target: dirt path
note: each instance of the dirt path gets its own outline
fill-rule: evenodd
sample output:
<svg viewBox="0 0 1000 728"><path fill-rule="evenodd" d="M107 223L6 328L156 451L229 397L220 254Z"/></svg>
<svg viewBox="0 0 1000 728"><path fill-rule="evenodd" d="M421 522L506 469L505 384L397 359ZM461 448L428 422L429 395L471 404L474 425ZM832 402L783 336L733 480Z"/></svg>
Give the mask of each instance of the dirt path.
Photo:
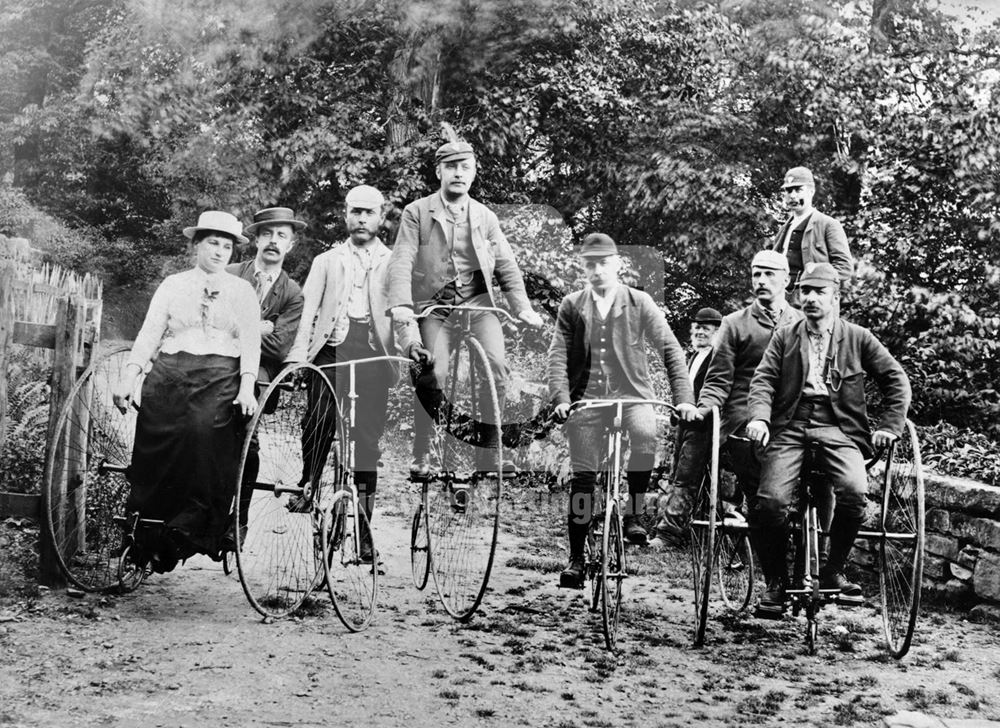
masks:
<svg viewBox="0 0 1000 728"><path fill-rule="evenodd" d="M779 624L736 618L714 618L706 648L690 648L691 607L682 553L637 556L640 573L629 581L624 609L623 650L617 657L604 651L599 616L589 613L580 594L557 590L555 571L561 566L562 494L513 492L518 505L507 510L517 532L507 530L482 612L468 625L455 624L438 605L432 589L418 593L410 583L407 518L416 497L404 486L385 488L376 530L386 567L376 622L362 635L347 634L324 599L309 616L266 624L248 607L236 577L226 577L217 563L195 559L171 574L153 577L136 593L121 597L72 598L60 591L0 615L0 725L209 726L325 726L358 723L374 726L507 725L554 726L878 725L883 715L918 709L937 716L1000 719L1000 640L995 626L970 624L953 615L924 614L912 653L900 664L883 656L874 609L824 611L818 656L804 654L802 625L789 618Z"/></svg>

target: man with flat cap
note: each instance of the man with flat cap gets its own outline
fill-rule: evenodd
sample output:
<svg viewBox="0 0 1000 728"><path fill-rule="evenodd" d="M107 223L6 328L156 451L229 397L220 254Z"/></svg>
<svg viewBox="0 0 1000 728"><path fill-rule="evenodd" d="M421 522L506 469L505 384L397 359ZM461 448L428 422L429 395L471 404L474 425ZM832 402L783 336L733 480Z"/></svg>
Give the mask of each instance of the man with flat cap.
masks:
<svg viewBox="0 0 1000 728"><path fill-rule="evenodd" d="M838 271L838 277L842 285L850 279L853 274L854 262L843 227L837 220L816 210L812 205L816 189L814 177L810 170L804 167L795 167L788 170L783 178L782 188L782 201L790 216L774 238L771 248L785 255L789 263L789 290L794 292L796 283L806 264L826 262L830 264Z"/></svg>
<svg viewBox="0 0 1000 728"><path fill-rule="evenodd" d="M660 549L670 545L678 545L685 540L689 524L692 501L705 470L711 445L707 422L679 422L675 432L673 469L670 486L661 497L658 510L660 515L654 527L654 537L649 544L652 548ZM693 351L688 360L688 374L696 400L699 395L713 354L716 335L723 317L716 309L707 307L698 310L690 328L690 338Z"/></svg>
<svg viewBox="0 0 1000 728"><path fill-rule="evenodd" d="M646 342L650 343L666 365L672 397L680 418L686 421L696 416L691 385L682 350L663 313L648 294L618 282L622 263L614 240L605 234L595 233L585 236L580 251L588 286L565 297L560 306L549 352L547 382L556 420L567 421L572 403L588 399L657 399L649 373ZM582 409L571 416L566 428L572 472L568 518L569 563L560 576L561 587L582 588L584 578L584 545L594 509L593 495L602 454L602 436L614 412L607 408ZM628 500L623 515L624 537L632 543L645 544L647 535L638 518L654 463L657 430L655 414L650 404L636 404L623 407L622 424L629 435L630 453L627 465Z"/></svg>
<svg viewBox="0 0 1000 728"><path fill-rule="evenodd" d="M440 190L405 206L388 268L388 306L395 320L405 324L432 305L477 306L496 306L493 290L494 279L505 295L513 315L529 326L540 327L542 323L527 297L521 271L494 213L468 195L477 170L473 149L467 142L450 142L439 146L435 158ZM424 365L415 378L416 393L412 477L423 478L430 473L431 418L436 418L443 401L442 384L446 378L452 333L448 323L455 320L450 311L440 311L419 320L419 337L410 345L407 354ZM499 405L502 412L507 372L503 334L499 318L492 312L470 315L472 334L483 347L497 387ZM500 465L506 470L512 466L496 463L497 433L494 419L501 413L482 413L483 422L477 427L478 469L494 473Z"/></svg>
<svg viewBox="0 0 1000 728"><path fill-rule="evenodd" d="M789 511L795 496L805 456L812 443L820 444L817 466L833 489L835 502L829 540L829 553L820 570L820 588L840 590L836 601L849 606L862 603L861 587L848 581L843 572L864 516L868 483L864 459L901 435L911 396L910 381L900 365L869 330L838 318L836 310L842 276L830 263L807 263L798 282L804 318L775 331L750 382L747 433L750 439L765 448L757 496L749 512L750 532L768 586L758 608L758 616L779 616L783 612L788 578L786 556L789 531ZM873 378L882 394L881 414L873 434L870 430L865 395L865 374Z"/></svg>
<svg viewBox="0 0 1000 728"><path fill-rule="evenodd" d="M384 197L380 191L368 184L351 188L345 198L345 219L349 238L314 258L303 289L305 302L301 322L287 358L289 362L311 362L317 366L396 354L396 349L386 299L386 277L390 251L378 236L384 220ZM388 390L397 381L399 372L391 362L375 362L356 366L355 451L354 482L370 524L373 514L378 477L379 442L386 424ZM309 389L309 414L320 418L320 422L303 422L303 432L318 432L318 436L303 437L303 460L307 470L325 461L335 434L335 419L328 414L336 405L325 388L316 386ZM339 401L347 403L349 376L347 367L323 370ZM362 532L361 557L367 561L373 559L371 533ZM303 472L303 480L318 477L317 473Z"/></svg>
<svg viewBox="0 0 1000 728"><path fill-rule="evenodd" d="M297 232L305 227L305 223L296 219L291 208L275 207L256 211L252 224L245 227L245 234L254 236L256 252L254 259L227 266L226 270L254 285L261 307L261 358L258 382L268 382L280 372L299 325L303 303L302 291L297 283L291 279L283 269L283 261L295 244Z"/></svg>

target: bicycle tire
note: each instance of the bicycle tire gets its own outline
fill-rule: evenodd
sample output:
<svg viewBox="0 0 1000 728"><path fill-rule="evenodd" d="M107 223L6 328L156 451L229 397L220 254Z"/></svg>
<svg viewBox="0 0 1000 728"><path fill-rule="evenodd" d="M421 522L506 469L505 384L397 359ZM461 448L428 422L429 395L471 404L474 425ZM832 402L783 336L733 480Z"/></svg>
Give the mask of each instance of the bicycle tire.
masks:
<svg viewBox="0 0 1000 728"><path fill-rule="evenodd" d="M93 360L73 385L61 410L47 451L42 506L48 545L60 571L72 585L89 592L118 589L123 533L114 519L125 517L125 504L131 489L124 473L131 460L138 411L132 406L123 414L113 406L112 393L125 371L130 347L121 345L109 349Z"/></svg>
<svg viewBox="0 0 1000 728"><path fill-rule="evenodd" d="M617 502L612 502L605 515L602 545L601 588L602 625L607 649L612 651L616 649L621 612L622 592L622 583L626 575L626 560L621 519Z"/></svg>
<svg viewBox="0 0 1000 728"><path fill-rule="evenodd" d="M361 535L366 530L371 534L368 518L351 491L342 490L337 493L330 509L323 512L322 532L323 560L327 590L339 619L350 632L359 632L369 626L375 613L378 589L377 551L372 543L372 559L368 563L362 560L360 551Z"/></svg>
<svg viewBox="0 0 1000 728"><path fill-rule="evenodd" d="M414 513L411 526L410 550L411 554L411 573L414 585L419 590L423 590L427 584L430 572L430 564L428 534L426 514L423 504L423 494L422 499Z"/></svg>
<svg viewBox="0 0 1000 728"><path fill-rule="evenodd" d="M598 543L603 543L604 518L602 514L595 514L591 521L585 543L585 565L587 577L591 584L591 592L588 605L591 612L596 612L600 607L603 590L602 563L602 554L598 547ZM596 501L603 488L599 487L594 490L594 497Z"/></svg>
<svg viewBox="0 0 1000 728"><path fill-rule="evenodd" d="M146 577L147 573L146 567L135 563L132 559L132 545L126 545L122 550L118 565L118 593L125 594L135 591L142 584Z"/></svg>
<svg viewBox="0 0 1000 728"><path fill-rule="evenodd" d="M735 611L745 610L753 599L756 574L756 567L749 539L745 532L732 532L723 528L718 539L716 560L721 598L726 607Z"/></svg>
<svg viewBox="0 0 1000 728"><path fill-rule="evenodd" d="M307 390L299 383L307 380L308 386L323 387L334 402L336 396L324 375L314 366L303 363L288 366L271 382L260 401L278 401L273 411L265 414L265 408L259 406L249 424L243 447L236 490L236 565L243 591L252 607L265 617L281 618L297 610L317 586L323 574L319 503L328 484L330 460L337 460L334 447L322 464L313 463L309 471L320 474L303 506L296 508L292 503L306 491L301 485L304 473L302 440L319 436L320 414L343 431L336 407L325 413L309 411ZM243 482L253 472L251 446L254 437L259 444L259 470L252 482ZM239 507L246 497L246 509Z"/></svg>
<svg viewBox="0 0 1000 728"><path fill-rule="evenodd" d="M698 489L692 512L690 547L693 577L695 618L694 646L703 646L706 633L713 574L715 567L715 546L717 527L719 454L720 435L718 409L713 406L711 416L711 449L707 471Z"/></svg>
<svg viewBox="0 0 1000 728"><path fill-rule="evenodd" d="M881 531L878 548L879 583L883 626L887 649L894 658L902 658L910 648L920 607L924 555L925 525L924 483L918 439L914 424L907 419L902 437L890 446L884 473L879 524Z"/></svg>
<svg viewBox="0 0 1000 728"><path fill-rule="evenodd" d="M449 398L443 424L437 427L441 472L427 485L425 504L428 522L430 569L440 601L449 615L460 621L468 621L478 609L487 589L496 551L503 485L500 410L496 387L484 350L478 341L469 337L453 351L449 365L447 387ZM479 464L473 446L464 441L459 430L476 422L495 429L497 446L495 462L490 466L490 475L476 476ZM481 377L487 402L479 402L478 382ZM494 415L482 419L487 410Z"/></svg>

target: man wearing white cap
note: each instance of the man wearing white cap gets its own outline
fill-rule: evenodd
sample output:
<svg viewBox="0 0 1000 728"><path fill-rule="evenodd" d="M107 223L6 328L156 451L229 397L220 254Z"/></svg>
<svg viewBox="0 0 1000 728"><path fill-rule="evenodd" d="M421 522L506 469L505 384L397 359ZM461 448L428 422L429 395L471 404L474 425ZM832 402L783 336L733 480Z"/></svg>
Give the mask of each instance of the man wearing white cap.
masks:
<svg viewBox="0 0 1000 728"><path fill-rule="evenodd" d="M301 323L286 361L293 362L309 361L318 366L391 354L395 353L391 322L387 314L385 283L390 251L378 237L383 220L384 197L376 188L362 184L351 189L345 197L345 219L349 238L314 259L303 289L304 303ZM370 523L375 499L380 439L385 426L388 389L398 378L398 370L390 363L379 362L356 367L355 473L353 477ZM327 417L320 423L303 422L304 432L320 431L317 437L303 437L303 459L306 464L324 462L335 434L335 419ZM340 400L346 401L348 382L347 368L323 370ZM325 388L311 387L309 412L323 415L337 405L327 400ZM371 534L362 533L361 558L372 559ZM303 472L303 480L317 478L319 473Z"/></svg>
<svg viewBox="0 0 1000 728"><path fill-rule="evenodd" d="M254 285L261 307L261 363L258 382L267 382L274 378L281 370L299 326L303 303L302 291L297 283L290 278L282 268L285 257L294 246L297 232L305 227L305 223L295 219L291 208L275 207L257 211L253 217L253 223L244 228L245 234L254 236L256 253L253 259L227 266L226 271L244 279Z"/></svg>
<svg viewBox="0 0 1000 728"><path fill-rule="evenodd" d="M767 449L762 463L758 491L750 511L750 533L768 585L758 608L758 616L779 616L783 612L788 578L786 556L790 525L789 516L807 451L819 445L816 466L833 489L836 503L829 529L829 553L819 572L821 589L839 590L837 601L848 606L863 602L861 587L848 581L843 572L864 516L868 483L864 460L878 448L886 446L901 434L911 397L910 383L901 366L868 330L840 319L836 313L841 277L830 263L809 263L799 281L804 319L775 331L749 384L747 436ZM866 408L865 373L872 377L882 394L878 424L872 433Z"/></svg>
<svg viewBox="0 0 1000 728"><path fill-rule="evenodd" d="M795 167L787 170L782 183L782 201L790 216L774 238L771 248L783 254L789 261L789 290L795 292L795 285L806 264L828 262L837 270L841 285L850 279L853 273L854 263L843 227L837 220L816 210L812 205L816 189L814 177L810 170L804 167Z"/></svg>
<svg viewBox="0 0 1000 728"><path fill-rule="evenodd" d="M411 322L415 315L434 305L496 306L492 289L494 278L505 295L514 315L528 325L540 327L542 323L527 297L521 272L495 214L468 194L476 175L476 160L471 145L465 142L448 142L437 149L435 159L440 191L409 204L403 212L388 271L388 304L396 321ZM412 477L423 478L430 474L431 417L436 417L443 401L442 385L446 378L452 335L448 324L450 312L444 312L420 319L419 334L407 354L427 365L414 381L420 406L415 406L415 417ZM489 311L470 315L472 334L484 349L496 384L500 409L504 405L504 387L507 377L503 334L498 317ZM494 421L486 420L477 428L476 444L480 446L480 470L496 472L497 432ZM483 419L497 417L500 413L480 413Z"/></svg>

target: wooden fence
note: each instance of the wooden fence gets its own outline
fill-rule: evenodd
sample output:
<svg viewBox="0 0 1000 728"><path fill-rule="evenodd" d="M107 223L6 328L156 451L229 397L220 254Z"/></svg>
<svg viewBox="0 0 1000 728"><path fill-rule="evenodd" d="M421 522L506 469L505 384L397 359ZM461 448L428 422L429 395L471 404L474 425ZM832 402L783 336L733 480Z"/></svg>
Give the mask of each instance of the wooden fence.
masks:
<svg viewBox="0 0 1000 728"><path fill-rule="evenodd" d="M0 237L0 451L5 445L8 429L8 385L9 359L16 346L31 347L44 357L51 372L49 383L49 407L45 462L59 415L78 376L87 365L99 341L102 309L102 283L91 275L79 275L55 265L38 261L39 255L23 240ZM42 483L38 483L38 493L7 493L0 490L0 516L27 516L42 521ZM42 528L40 555L40 575L43 582L53 583L61 580L46 530Z"/></svg>

